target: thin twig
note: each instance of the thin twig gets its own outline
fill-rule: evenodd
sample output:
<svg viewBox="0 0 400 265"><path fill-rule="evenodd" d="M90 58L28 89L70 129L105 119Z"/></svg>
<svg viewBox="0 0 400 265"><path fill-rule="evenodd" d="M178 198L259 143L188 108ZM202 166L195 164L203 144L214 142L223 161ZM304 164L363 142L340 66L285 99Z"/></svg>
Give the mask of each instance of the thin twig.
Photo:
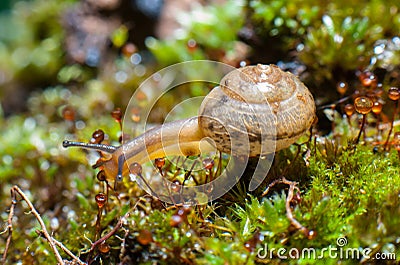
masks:
<svg viewBox="0 0 400 265"><path fill-rule="evenodd" d="M16 203L16 193L20 195L25 202L26 202L32 213L36 218L40 225L42 229L41 233L47 240L59 264L65 265L63 260L57 249L53 238L49 234L42 218L28 198L21 189L17 186L13 186L11 189L12 204L10 208L10 212L8 220L8 228L9 234L8 236L4 253L3 252L2 264L5 264L8 250L11 242L12 230L12 219L14 214L14 210Z"/></svg>
<svg viewBox="0 0 400 265"><path fill-rule="evenodd" d="M97 246L104 242L108 239L113 235L122 227L122 223L124 218L120 218L116 225L112 230L102 237L93 243L92 243L91 247L89 251L89 253L93 251Z"/></svg>
<svg viewBox="0 0 400 265"><path fill-rule="evenodd" d="M288 185L289 185L289 189L285 205L286 211L286 215L290 222L293 227L300 231L309 239L311 239L315 237L315 232L301 225L299 221L297 221L293 215L292 209L290 205L290 204L293 199L295 189L296 191L300 191L298 187L297 188L298 182L290 181L285 178L286 177L282 177L272 182L267 188L261 196L265 196L269 191L271 187L277 184L282 183Z"/></svg>
<svg viewBox="0 0 400 265"><path fill-rule="evenodd" d="M319 106L318 105L317 110L327 109L328 108L332 108L332 106L335 106L344 102L352 98L352 95L351 95L344 97L330 104Z"/></svg>
<svg viewBox="0 0 400 265"><path fill-rule="evenodd" d="M80 265L86 265L88 264L82 261L67 248L60 242L53 238L54 243L60 248L68 255Z"/></svg>
<svg viewBox="0 0 400 265"><path fill-rule="evenodd" d="M102 237L96 241L91 244L91 247L88 252L90 253L95 250L96 247L104 242L116 233L122 226L125 219L127 219L133 210L135 210L139 204L141 200L141 198L139 198L135 204L124 216L120 218L115 226L112 230Z"/></svg>
<svg viewBox="0 0 400 265"><path fill-rule="evenodd" d="M126 229L125 231L124 238L122 240L121 245L121 249L119 257L120 257L121 263L120 261L119 265L123 265L123 261L122 263L123 258L125 255L127 251L126 246L126 238L128 237L129 233L129 229Z"/></svg>
<svg viewBox="0 0 400 265"><path fill-rule="evenodd" d="M5 264L9 247L11 242L13 228L12 227L12 220L14 213L15 206L17 202L16 201L15 194L12 192L11 191L12 203L10 207L10 211L8 219L8 224L7 226L8 234L4 251L1 262L3 264Z"/></svg>
<svg viewBox="0 0 400 265"><path fill-rule="evenodd" d="M293 226L300 231L305 235L308 237L309 231L307 228L302 225L294 218L292 210L290 206L290 202L292 201L294 194L294 190L300 191L299 190L299 188L295 185L299 184L296 182L288 181L285 179L283 183L289 185L289 189L286 201L286 213L287 217L290 221Z"/></svg>
<svg viewBox="0 0 400 265"><path fill-rule="evenodd" d="M362 124L360 130L356 139L355 143L358 144L362 133L364 132L364 137L365 135L365 128L366 118L366 114L363 114Z"/></svg>
<svg viewBox="0 0 400 265"><path fill-rule="evenodd" d="M288 181L285 177L281 177L277 179L276 179L268 185L266 189L261 196L263 197L267 195L270 189L277 184L283 183L284 184L289 184L285 182L289 182ZM295 182L296 184L298 183L296 182Z"/></svg>
<svg viewBox="0 0 400 265"><path fill-rule="evenodd" d="M389 152L390 148L389 142L391 134L393 130L395 117L397 113L397 110L399 105L398 102L400 101L396 101L395 104L395 105L391 121L390 129L385 143L384 146L384 150Z"/></svg>

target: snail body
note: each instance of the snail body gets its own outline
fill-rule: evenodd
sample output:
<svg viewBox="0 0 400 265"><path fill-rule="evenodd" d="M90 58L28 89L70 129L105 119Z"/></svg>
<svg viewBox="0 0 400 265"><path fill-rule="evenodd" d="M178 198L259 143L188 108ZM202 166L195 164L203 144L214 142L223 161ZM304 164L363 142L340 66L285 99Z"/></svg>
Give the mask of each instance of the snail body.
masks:
<svg viewBox="0 0 400 265"><path fill-rule="evenodd" d="M312 95L302 82L291 73L283 71L274 65L259 65L243 67L229 73L222 78L220 85L213 88L201 104L198 116L183 120L167 123L147 131L143 134L117 147L98 144L89 144L67 141L62 142L64 147L76 146L101 151L106 154L93 167L100 167L109 181L117 180L129 173L128 167L134 163L142 163L157 158L173 155L193 156L215 148L222 152L231 154L235 156L245 155L253 157L271 153L286 148L292 144L311 127L315 117L315 105Z"/></svg>

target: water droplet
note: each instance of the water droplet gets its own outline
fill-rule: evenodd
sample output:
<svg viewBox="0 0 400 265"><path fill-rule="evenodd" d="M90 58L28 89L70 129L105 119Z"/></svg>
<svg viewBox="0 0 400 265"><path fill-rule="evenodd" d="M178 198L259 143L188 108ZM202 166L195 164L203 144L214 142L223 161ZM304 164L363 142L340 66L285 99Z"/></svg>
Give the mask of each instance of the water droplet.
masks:
<svg viewBox="0 0 400 265"><path fill-rule="evenodd" d="M4 164L9 165L11 165L13 161L13 157L9 155L4 155L2 158Z"/></svg>
<svg viewBox="0 0 400 265"><path fill-rule="evenodd" d="M165 164L165 158L156 158L155 160L155 164L157 168L161 169Z"/></svg>
<svg viewBox="0 0 400 265"><path fill-rule="evenodd" d="M385 46L385 44L381 44L377 46L374 48L374 53L378 55L384 52Z"/></svg>
<svg viewBox="0 0 400 265"><path fill-rule="evenodd" d="M142 173L142 167L139 163L135 162L132 165L131 163L130 169L133 174L137 175L141 175Z"/></svg>
<svg viewBox="0 0 400 265"><path fill-rule="evenodd" d="M367 97L362 96L355 99L355 108L357 112L364 115L370 112L373 106L373 104L372 100Z"/></svg>
<svg viewBox="0 0 400 265"><path fill-rule="evenodd" d="M99 208L105 207L103 206L106 204L107 200L107 196L103 193L99 193L95 196L95 200Z"/></svg>
<svg viewBox="0 0 400 265"><path fill-rule="evenodd" d="M400 92L399 88L395 87L391 87L388 92L388 96L391 100L396 101L400 98Z"/></svg>
<svg viewBox="0 0 400 265"><path fill-rule="evenodd" d="M25 119L24 124L25 125L23 125L26 130L34 130L36 126L36 122L35 119L30 117L30 118Z"/></svg>
<svg viewBox="0 0 400 265"><path fill-rule="evenodd" d="M355 110L354 105L349 103L350 104L346 104L344 108L344 110L347 116L349 117L353 115Z"/></svg>
<svg viewBox="0 0 400 265"><path fill-rule="evenodd" d="M137 65L141 63L142 59L141 55L139 53L135 53L130 57L130 61L133 65Z"/></svg>
<svg viewBox="0 0 400 265"><path fill-rule="evenodd" d="M118 71L115 75L115 79L118 83L122 83L126 82L126 81L128 77L127 73L123 71Z"/></svg>
<svg viewBox="0 0 400 265"><path fill-rule="evenodd" d="M104 241L98 246L98 250L103 253L108 253L110 250L110 246Z"/></svg>
<svg viewBox="0 0 400 265"><path fill-rule="evenodd" d="M134 74L140 77L144 75L145 75L146 71L146 67L142 65L137 65L134 69Z"/></svg>
<svg viewBox="0 0 400 265"><path fill-rule="evenodd" d="M59 221L58 219L54 217L55 218L52 218L50 222L50 226L52 230L57 230L59 227Z"/></svg>
<svg viewBox="0 0 400 265"><path fill-rule="evenodd" d="M176 214L175 214L171 216L170 222L170 226L175 227L179 226L183 221L183 219L180 215Z"/></svg>
<svg viewBox="0 0 400 265"><path fill-rule="evenodd" d="M382 104L380 102L376 101L376 103L375 101L372 108L372 112L375 114L380 114L382 110Z"/></svg>
<svg viewBox="0 0 400 265"><path fill-rule="evenodd" d="M348 88L348 84L345 82L339 82L336 87L337 90L339 94L343 96L346 92Z"/></svg>
<svg viewBox="0 0 400 265"><path fill-rule="evenodd" d="M142 245L147 245L151 242L153 241L152 234L149 230L143 229L142 230L141 229L137 238L138 242Z"/></svg>
<svg viewBox="0 0 400 265"><path fill-rule="evenodd" d="M80 130L84 129L86 125L85 122L84 122L81 120L77 121L76 120L75 127L79 130Z"/></svg>

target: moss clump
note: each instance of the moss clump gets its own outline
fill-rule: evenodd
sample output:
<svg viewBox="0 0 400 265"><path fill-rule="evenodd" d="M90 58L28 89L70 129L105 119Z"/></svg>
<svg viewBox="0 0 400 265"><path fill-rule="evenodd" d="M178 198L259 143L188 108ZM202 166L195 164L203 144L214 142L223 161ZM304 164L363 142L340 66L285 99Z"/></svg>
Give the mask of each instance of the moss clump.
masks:
<svg viewBox="0 0 400 265"><path fill-rule="evenodd" d="M315 72L314 81L320 82L326 79L332 79L335 72L353 70L360 66L364 68L370 64L370 60L374 55L374 46L378 40L395 37L400 27L400 18L396 1L371 1L367 2L361 1L333 1L328 4L317 1L288 1L284 0L270 1L253 0L249 2L249 15L254 24L254 31L262 39L279 41L279 45L273 45L276 49L284 53L291 50L297 50L297 56L304 64Z"/></svg>
<svg viewBox="0 0 400 265"><path fill-rule="evenodd" d="M268 252L268 259L279 260L277 250L280 248L301 250L305 248L314 248L317 256L323 255L325 262L335 264L340 260L346 264L356 260L342 260L338 255L336 258L323 253L323 248L334 247L339 248L337 241L341 238L346 238L347 244L342 248L370 248L372 253L383 252L400 253L396 245L400 235L396 229L400 221L398 195L400 191L400 181L398 177L400 165L397 155L394 151L390 155L374 154L370 147L358 146L354 149L347 149L337 156L334 163L319 152L310 158L309 177L309 183L304 186L301 202L294 210L295 217L309 229L314 230L317 235L315 239L310 240L297 230L291 230L290 222L285 217L285 195L275 195L268 198L260 199L252 197L242 206L235 208L234 212L241 220L235 225L240 236L248 240L253 236L255 231L261 234L262 244L267 244L269 249L275 248L270 257ZM289 261L294 264L302 263L313 264L319 264L320 260L306 257Z"/></svg>

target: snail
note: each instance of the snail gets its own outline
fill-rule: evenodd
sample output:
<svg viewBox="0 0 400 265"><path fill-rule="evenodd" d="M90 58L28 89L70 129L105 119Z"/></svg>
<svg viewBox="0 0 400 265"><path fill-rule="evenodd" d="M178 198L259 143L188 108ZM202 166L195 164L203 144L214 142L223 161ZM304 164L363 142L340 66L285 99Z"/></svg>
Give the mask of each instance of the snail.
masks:
<svg viewBox="0 0 400 265"><path fill-rule="evenodd" d="M67 147L74 146L101 151L104 154L93 167L100 167L108 181L121 180L123 176L129 173L129 165L138 164L154 159L172 155L192 156L214 147L219 151L237 156L243 155L254 157L277 151L286 148L292 144L310 128L314 120L316 108L312 95L305 85L293 74L283 71L275 65L259 65L246 66L230 72L223 77L219 86L214 87L202 102L198 116L165 124L147 131L143 134L117 147L109 145L84 143L65 140L62 146Z"/></svg>

